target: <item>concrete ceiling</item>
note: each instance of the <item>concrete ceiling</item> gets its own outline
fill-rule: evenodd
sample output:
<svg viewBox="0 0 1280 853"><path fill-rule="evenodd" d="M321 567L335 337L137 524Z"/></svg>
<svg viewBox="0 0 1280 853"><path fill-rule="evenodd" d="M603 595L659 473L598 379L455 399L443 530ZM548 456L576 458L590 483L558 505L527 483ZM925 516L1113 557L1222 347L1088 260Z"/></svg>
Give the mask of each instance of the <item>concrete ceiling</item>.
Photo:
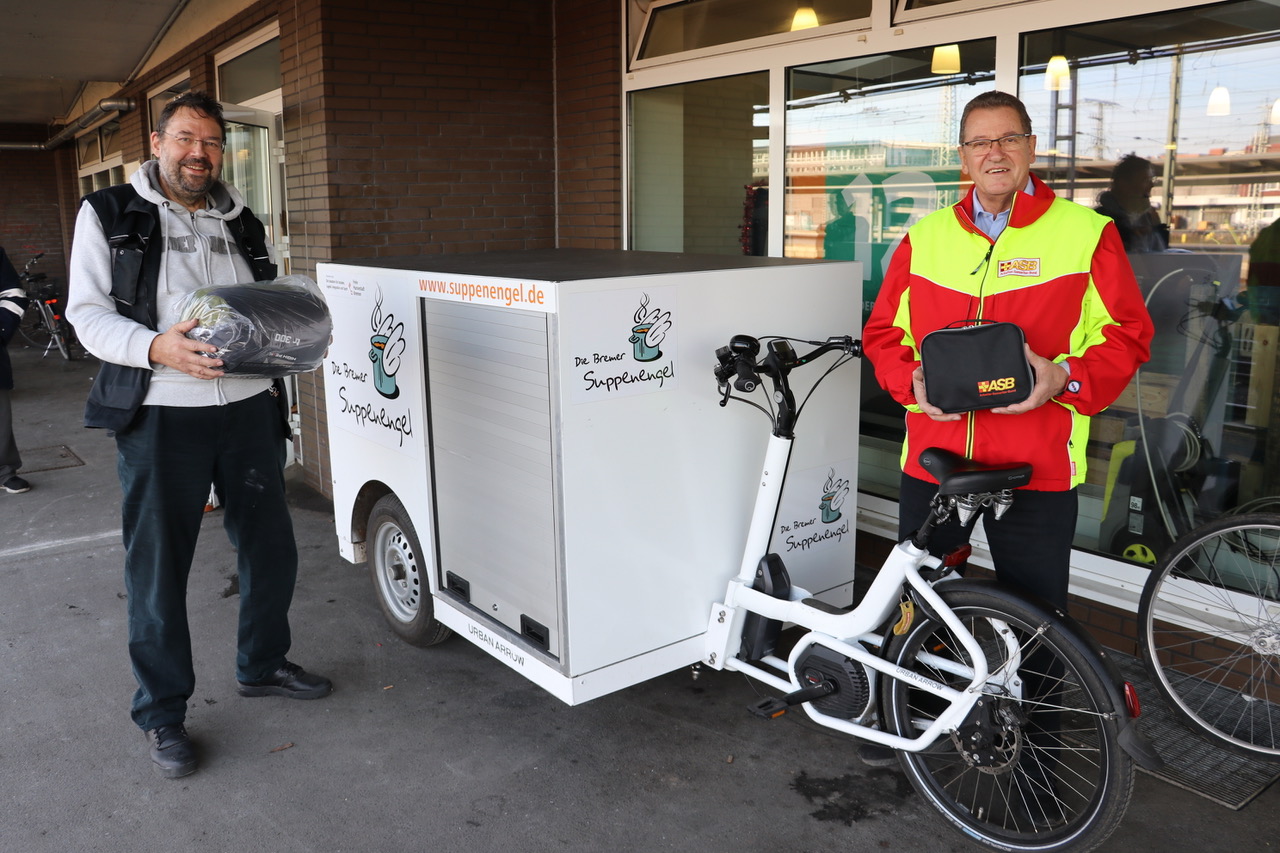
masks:
<svg viewBox="0 0 1280 853"><path fill-rule="evenodd" d="M67 115L83 84L95 82L123 83L134 75L174 16L189 0L125 0L111 3L100 0L0 0L0 11L5 22L0 28L0 125L17 124L54 125L75 117Z"/></svg>

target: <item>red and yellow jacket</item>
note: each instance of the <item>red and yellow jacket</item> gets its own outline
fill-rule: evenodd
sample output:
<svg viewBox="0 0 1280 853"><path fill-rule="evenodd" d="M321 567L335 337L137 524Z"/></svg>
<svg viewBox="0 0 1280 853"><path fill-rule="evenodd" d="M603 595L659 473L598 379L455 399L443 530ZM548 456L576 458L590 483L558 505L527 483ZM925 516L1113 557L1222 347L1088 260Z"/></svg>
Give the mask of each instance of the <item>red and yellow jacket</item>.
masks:
<svg viewBox="0 0 1280 853"><path fill-rule="evenodd" d="M1034 175L1034 195L1017 192L1005 229L994 243L972 222L973 189L960 203L927 216L912 227L894 255L863 335L864 354L873 362L878 382L907 409L902 464L907 475L933 482L933 478L916 461L922 449L940 446L989 464L1024 462L1033 464L1033 478L1026 488L1047 491L1067 490L1084 481L1089 418L1113 402L1148 356L1153 327L1113 220L1059 197ZM1068 363L1071 377L1063 394L1021 416L974 411L953 422L936 422L920 411L912 389L912 374L919 365L919 343L926 334L953 322L974 318L1017 323L1033 351L1051 361Z"/></svg>

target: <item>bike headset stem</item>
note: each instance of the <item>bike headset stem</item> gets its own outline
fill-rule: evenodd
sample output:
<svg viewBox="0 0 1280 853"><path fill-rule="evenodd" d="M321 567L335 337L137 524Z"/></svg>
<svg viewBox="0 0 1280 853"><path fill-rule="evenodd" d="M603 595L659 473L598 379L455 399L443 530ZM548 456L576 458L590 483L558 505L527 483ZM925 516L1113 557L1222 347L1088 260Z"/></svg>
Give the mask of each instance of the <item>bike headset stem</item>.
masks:
<svg viewBox="0 0 1280 853"><path fill-rule="evenodd" d="M803 356L798 356L788 340L779 338L768 341L768 354L756 367L759 373L769 377L774 387L773 398L778 407L774 419L773 434L779 438L794 439L794 428L799 412L794 395L789 383L789 375L792 370L832 351L841 350L856 356L861 356L860 341L851 341L846 338L837 341L833 340L818 344L816 349Z"/></svg>
<svg viewBox="0 0 1280 853"><path fill-rule="evenodd" d="M757 365L748 364L752 356L739 354L738 367L746 367L749 372L768 376L774 388L774 400L778 407L774 419L773 435L790 440L794 440L794 428L799 412L789 381L790 371L834 350L841 349L853 355L861 356L860 342L830 341L820 344L814 351L799 357L786 339L773 339L768 342L768 355ZM935 527L946 520L950 513L950 507L944 498L935 495L928 515L920 527L910 535L911 543L922 551L927 551L928 542Z"/></svg>

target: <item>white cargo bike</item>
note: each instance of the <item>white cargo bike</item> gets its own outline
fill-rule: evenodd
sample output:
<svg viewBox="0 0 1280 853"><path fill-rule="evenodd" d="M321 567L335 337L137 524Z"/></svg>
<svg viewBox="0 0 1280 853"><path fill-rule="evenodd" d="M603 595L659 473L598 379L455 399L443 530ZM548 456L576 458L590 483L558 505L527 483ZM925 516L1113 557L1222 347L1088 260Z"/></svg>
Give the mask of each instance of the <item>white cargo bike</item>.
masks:
<svg viewBox="0 0 1280 853"><path fill-rule="evenodd" d="M1030 473L1024 465L995 469L938 451L929 460L944 484L930 524L896 548L853 606L858 380L858 340L830 332L856 325L862 304L857 264L636 252L550 250L415 258L388 264L321 264L317 273L336 323L324 370L337 533L344 558L367 563L381 606L394 631L410 642L430 646L455 632L571 705L689 665L740 671L779 693L753 709L766 718L796 707L822 726L894 748L913 787L968 837L994 850L1091 850L1110 834L1125 813L1133 781L1133 762L1158 763L1136 730L1136 699L1093 640L1064 614L989 582L959 578L964 552L939 561L924 550L931 525L1011 501ZM805 382L792 387L791 372L803 366ZM755 404L722 408L731 398Z"/></svg>

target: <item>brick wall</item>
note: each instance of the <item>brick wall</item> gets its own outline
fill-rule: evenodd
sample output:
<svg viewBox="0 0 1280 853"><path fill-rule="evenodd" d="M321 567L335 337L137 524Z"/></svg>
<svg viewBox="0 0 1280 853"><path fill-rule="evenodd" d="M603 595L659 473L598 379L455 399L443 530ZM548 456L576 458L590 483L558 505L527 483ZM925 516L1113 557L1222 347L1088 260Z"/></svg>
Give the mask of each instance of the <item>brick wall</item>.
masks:
<svg viewBox="0 0 1280 853"><path fill-rule="evenodd" d="M9 149L0 149L0 242L17 269L38 252L46 253L37 266L53 279L65 282L70 234L64 227L63 214L67 204L60 193L59 175L69 169L74 179L73 147L67 146L56 151ZM0 141L16 143L44 143L54 134L44 127L7 125L0 134Z"/></svg>
<svg viewBox="0 0 1280 853"><path fill-rule="evenodd" d="M193 88L215 91L214 52L274 19L280 25L288 232L293 270L313 276L317 262L563 246L612 248L621 245L621 15L619 4L574 0L473 0L467 3L343 0L262 0L180 49L118 94L138 100L139 109L120 116L120 137L125 163L149 158L146 91L180 73L189 73ZM322 379L317 375L299 378L304 427L302 447L307 483L328 494L329 469ZM42 154L47 192L22 194L55 199L47 230L60 239L41 240L69 250L77 197L73 146L67 145L67 170L48 166L58 158ZM0 156L0 176L15 156Z"/></svg>
<svg viewBox="0 0 1280 853"><path fill-rule="evenodd" d="M487 0L465 4L382 2L374 6L350 0L312 0L281 10L289 228L295 269L312 275L318 261L401 258L450 253L550 247L554 244L554 131L552 107L550 21L546 4ZM331 490L322 376L300 377L299 389L304 425L302 439L306 482L326 495Z"/></svg>
<svg viewBox="0 0 1280 853"><path fill-rule="evenodd" d="M617 3L602 3L597 0L558 0L555 4L555 81L558 184L557 189L557 245L568 248L620 249L622 214L622 22Z"/></svg>

